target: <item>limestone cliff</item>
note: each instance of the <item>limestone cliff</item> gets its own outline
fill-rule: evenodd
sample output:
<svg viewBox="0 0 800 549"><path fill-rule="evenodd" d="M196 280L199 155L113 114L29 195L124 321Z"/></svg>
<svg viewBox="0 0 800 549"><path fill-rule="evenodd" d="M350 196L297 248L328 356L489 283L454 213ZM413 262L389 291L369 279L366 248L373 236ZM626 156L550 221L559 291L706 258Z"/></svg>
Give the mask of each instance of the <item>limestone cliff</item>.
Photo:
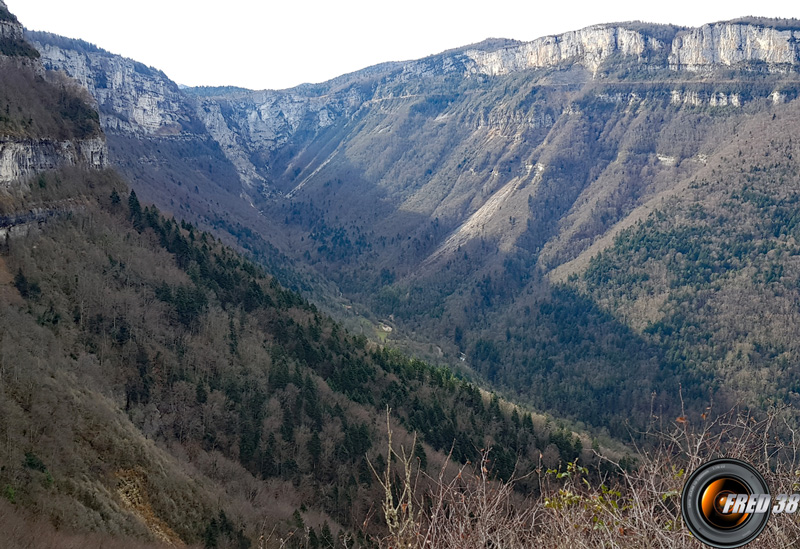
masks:
<svg viewBox="0 0 800 549"><path fill-rule="evenodd" d="M84 101L89 99L79 87L62 78L51 78L42 65L37 51L24 39L22 26L0 0L0 69L4 76L0 83L0 96L7 102L14 102L19 106L11 112L7 108L4 116L0 117L0 187L23 179L41 171L77 165L99 168L107 166L107 151L105 141L97 121L97 115Z"/></svg>
<svg viewBox="0 0 800 549"><path fill-rule="evenodd" d="M617 26L599 25L555 36L543 37L527 43L490 52L470 49L463 53L476 64L468 72L497 75L537 68L551 67L570 62L576 63L584 66L594 73L598 70L604 61L613 55L631 56L634 60L641 60L646 53L662 51L668 46L661 41L643 33Z"/></svg>
<svg viewBox="0 0 800 549"><path fill-rule="evenodd" d="M64 72L76 80L92 94L98 104L104 129L135 135L179 135L190 123L190 110L177 85L166 77L163 73L130 59L114 55L77 40L59 40L55 43L45 41L48 35L44 33L31 33L32 41L42 55L45 69Z"/></svg>
<svg viewBox="0 0 800 549"><path fill-rule="evenodd" d="M0 0L0 39L7 40L23 40L23 30L16 18L8 10L7 6L3 0Z"/></svg>
<svg viewBox="0 0 800 549"><path fill-rule="evenodd" d="M75 141L60 141L48 139L26 140L0 138L0 185L18 181L42 171L53 170L63 166L82 165L98 169L105 167L107 163L107 152L104 138L97 138Z"/></svg>
<svg viewBox="0 0 800 549"><path fill-rule="evenodd" d="M684 69L694 71L712 69L716 66L731 66L744 63L761 63L771 70L796 71L800 60L800 52L798 45L800 30L781 30L762 26L739 23L719 23L706 25L679 34L672 43L669 59L670 68L677 70Z"/></svg>

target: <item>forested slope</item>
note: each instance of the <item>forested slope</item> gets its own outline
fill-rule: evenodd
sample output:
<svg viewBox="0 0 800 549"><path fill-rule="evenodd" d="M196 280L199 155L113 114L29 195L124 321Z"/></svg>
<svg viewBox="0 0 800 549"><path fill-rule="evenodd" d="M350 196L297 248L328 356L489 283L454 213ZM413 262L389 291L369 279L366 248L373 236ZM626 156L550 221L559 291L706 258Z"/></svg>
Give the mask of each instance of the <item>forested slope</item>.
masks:
<svg viewBox="0 0 800 549"><path fill-rule="evenodd" d="M387 426L423 470L476 459L489 447L491 478L503 479L576 458L598 463L582 440L566 428L500 401L445 369L426 364L349 333L298 294L285 289L265 269L209 234L141 202L116 170L54 164L0 186L0 506L9 546L183 544L210 547L251 547L263 536L291 538L289 547L327 547L370 544L370 536L385 533L384 520L373 512L384 494L369 464L381 471L388 462ZM63 76L56 78L34 62L7 58L0 59L28 73L0 81L0 96L8 102L7 143L20 138L13 128L25 127L41 140L92 137L105 147L96 112ZM528 494L538 490L538 479L532 476L518 487ZM42 536L33 540L26 525L38 525Z"/></svg>
<svg viewBox="0 0 800 549"><path fill-rule="evenodd" d="M0 482L6 499L54 522L59 527L146 538L156 536L213 546L216 538L227 537L244 546L257 537L263 521L287 533L301 520L321 536L324 528L360 530L370 508L382 496L366 460L379 465L386 460L385 415L388 406L396 438L411 449L411 430L424 442L412 450L429 467L438 467L449 450L458 462L477 458L481 448L492 447L492 468L501 479L538 465L540 451L551 467L562 459L591 458L571 433L501 405L446 370L434 368L348 334L296 294L283 290L262 269L205 234L142 205L113 172L62 171L40 175L28 198L43 204L67 193L81 206L41 225L17 227L2 249L2 401L3 465ZM536 482L528 481L524 490L536 490Z"/></svg>

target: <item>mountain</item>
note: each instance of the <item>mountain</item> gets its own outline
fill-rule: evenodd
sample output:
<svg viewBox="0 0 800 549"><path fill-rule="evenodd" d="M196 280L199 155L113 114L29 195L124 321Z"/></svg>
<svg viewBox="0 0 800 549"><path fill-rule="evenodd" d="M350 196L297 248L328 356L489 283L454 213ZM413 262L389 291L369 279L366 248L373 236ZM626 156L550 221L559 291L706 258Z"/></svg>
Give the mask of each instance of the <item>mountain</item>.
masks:
<svg viewBox="0 0 800 549"><path fill-rule="evenodd" d="M599 25L526 43L496 38L419 60L381 64L325 82L284 90L254 91L231 87L182 89L161 72L78 40L29 31L26 43L17 21L0 2L3 128L2 155L0 290L0 365L2 456L0 517L20 547L30 543L30 523L61 541L93 531L102 544L161 542L246 547L271 531L299 547L370 545L387 527L371 510L391 492L376 482L368 463L391 466L386 429L432 474L448 460L478 462L491 447L485 475L501 480L531 472L516 487L541 499L533 506L571 533L579 521L593 524L581 534L645 540L681 534L675 497L685 469L719 450L709 415L736 405L751 410L728 427L747 433L735 455L764 455L763 470L778 471L762 448L773 423L792 427L798 394L797 304L800 299L797 150L800 21L751 18L687 28L633 22ZM658 462L646 447L640 464L663 488L649 490L656 516L637 519L656 529L630 532L617 514L606 527L596 502L614 501L624 514L632 490L616 495L614 482L631 482L629 458L612 467L589 449L601 434L623 437L674 418L678 433ZM470 379L594 433L590 437L483 392ZM448 368L405 357L390 346L405 347ZM613 488L591 486L604 471ZM325 315L330 310L351 332Z"/></svg>
<svg viewBox="0 0 800 549"><path fill-rule="evenodd" d="M54 155L46 162L32 164L26 156L3 156L12 178L0 187L0 434L0 521L3 525L3 547L250 547L274 542L286 547L371 547L387 528L373 510L385 494L371 467L381 471L395 460L389 452L388 429L398 453L402 446L413 458L416 469L455 478L447 463L480 462L496 481L527 474L516 486L521 493L534 494L540 489L534 468L578 460L601 470L589 438L491 395L448 370L413 359L348 332L297 293L283 288L264 268L193 225L143 203L118 172L105 164L107 115L99 115L72 81L43 69L36 50L21 38L21 27L0 1L3 24L13 30L14 49L1 57L0 95L8 106L1 147L31 147L55 142ZM90 140L102 157L76 156ZM155 136L142 147L162 147L172 136Z"/></svg>
<svg viewBox="0 0 800 549"><path fill-rule="evenodd" d="M84 105L88 94L76 84L55 76L46 74L37 51L23 39L23 27L0 1L0 60L4 83L0 100L0 136L0 185L6 185L12 181L29 176L39 171L60 166L85 165L102 168L108 160L105 142L101 139L97 113Z"/></svg>
<svg viewBox="0 0 800 549"><path fill-rule="evenodd" d="M108 53L48 35L29 33L47 66L78 77L97 100L115 161L138 189L161 206L233 236L275 265L291 266L295 279L325 281L296 285L344 318L338 292L347 300L351 326L459 368L545 410L625 434L627 420L645 421L653 408L672 413L680 391L692 407L703 408L709 400L760 402L760 391L737 379L774 372L791 379L792 352L778 346L775 330L732 330L729 321L707 331L697 315L678 313L710 300L709 290L667 281L664 252L696 234L670 207L716 209L721 194L695 190L699 180L728 185L731 151L742 151L742 170L759 166L768 180L787 176L774 165L755 161L752 134L765 136L764 127L781 129L766 146L771 155L787 155L797 94L799 21L749 18L688 28L631 22L596 26L525 43L495 39L414 61L378 65L323 83L276 91L212 88L180 90L162 74ZM768 224L772 210L737 210L752 215L744 225L731 226L733 216L722 216L718 235L692 248L713 270L728 269L725 248L752 234L738 234L742 226ZM752 296L742 302L722 282L710 292L721 300L716 315L784 318L794 293L766 302ZM646 238L638 260L648 265L632 273L618 242L665 213L675 224L661 230L677 234L666 249ZM771 270L773 243L755 247L743 269ZM748 297L769 291L763 277L742 278ZM596 275L599 264L613 264L614 283ZM714 338L722 341L713 354L703 351Z"/></svg>

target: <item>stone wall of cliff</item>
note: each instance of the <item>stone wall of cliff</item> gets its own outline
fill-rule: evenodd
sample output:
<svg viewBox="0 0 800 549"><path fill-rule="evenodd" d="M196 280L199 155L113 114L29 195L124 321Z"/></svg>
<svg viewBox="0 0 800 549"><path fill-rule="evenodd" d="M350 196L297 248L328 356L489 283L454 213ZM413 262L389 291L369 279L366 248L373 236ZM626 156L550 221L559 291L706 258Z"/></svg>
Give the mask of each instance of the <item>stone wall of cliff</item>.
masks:
<svg viewBox="0 0 800 549"><path fill-rule="evenodd" d="M76 80L91 93L97 103L104 129L126 134L141 135L178 135L192 122L186 99L180 92L179 87L162 73L135 61L99 50L88 52L36 40L40 33L34 33L32 41L42 55L42 59L45 69L64 72Z"/></svg>
<svg viewBox="0 0 800 549"><path fill-rule="evenodd" d="M430 93L426 83L439 78L494 77L538 69L573 68L575 84L603 76L603 68L609 60L666 72L685 71L688 79L696 72L734 67L781 72L798 72L800 65L797 42L800 31L775 29L766 25L733 22L711 24L693 29L637 24L598 25L529 42L495 46L464 48L414 61L379 65L317 85L304 85L290 90L238 91L222 96L188 95L161 72L85 44L38 32L27 35L41 52L45 68L66 72L89 90L97 102L104 130L128 136L173 138L211 136L237 171L244 189L267 188L274 174L270 156L299 140L307 142L346 124L358 113L371 108L391 109L395 99L408 99ZM691 90L675 89L670 100L675 105L741 106L740 97L727 90L715 90L706 98ZM511 113L496 125L512 124L515 114ZM537 124L552 124L553 115L544 116ZM493 111L477 118L489 120L499 115Z"/></svg>
<svg viewBox="0 0 800 549"><path fill-rule="evenodd" d="M0 138L0 185L7 185L24 179L42 171L53 170L65 166L81 165L97 169L107 166L107 150L104 138L97 138L75 141L7 139Z"/></svg>
<svg viewBox="0 0 800 549"><path fill-rule="evenodd" d="M673 41L669 58L670 68L677 70L684 69L694 71L713 68L715 66L731 66L742 63L764 63L772 70L789 70L796 71L800 60L800 49L798 45L800 31L790 30L782 30L754 25L731 23L719 23L707 25L681 33Z"/></svg>
<svg viewBox="0 0 800 549"><path fill-rule="evenodd" d="M468 49L465 53L475 64L469 72L496 75L536 68L552 67L570 62L581 64L595 73L603 62L613 55L631 56L634 61L641 59L645 53L663 51L667 46L663 42L639 32L620 27L599 25L555 36L544 37L519 45L490 52Z"/></svg>
<svg viewBox="0 0 800 549"><path fill-rule="evenodd" d="M582 65L595 73L605 60L615 55L628 57L635 63L659 54L668 53L668 67L672 70L698 70L732 66L744 63L764 63L774 70L797 70L800 63L799 30L781 30L759 25L722 22L678 32L670 44L639 31L629 30L623 26L599 25L559 35L540 38L533 41L489 52L478 50L468 50L463 53L475 64L468 68L470 73L498 75L525 70L550 67L570 63Z"/></svg>
<svg viewBox="0 0 800 549"><path fill-rule="evenodd" d="M0 83L0 91L4 96L23 100L20 104L20 110L29 120L16 121L11 117L6 117L0 129L0 187L9 185L29 177L38 172L55 169L65 166L83 165L92 168L102 168L108 165L108 154L105 140L96 124L96 116L83 102L79 88L72 89L63 81L53 83L45 77L46 73L40 59L29 54L34 49L25 41L22 26L8 10L5 4L0 0L0 40L12 43L15 47L5 49L0 55L0 64L4 75ZM47 127L51 130L62 130L68 126L70 131L58 132L60 136L33 130L37 125L36 116L54 117L56 121ZM83 105L84 109L70 109L70 115L76 119L68 121L52 106L59 103L63 105ZM19 87L22 82L36 89L26 88L21 98ZM86 112L95 117L94 125L82 117ZM64 140L64 136L77 131L82 132L71 134L78 137Z"/></svg>

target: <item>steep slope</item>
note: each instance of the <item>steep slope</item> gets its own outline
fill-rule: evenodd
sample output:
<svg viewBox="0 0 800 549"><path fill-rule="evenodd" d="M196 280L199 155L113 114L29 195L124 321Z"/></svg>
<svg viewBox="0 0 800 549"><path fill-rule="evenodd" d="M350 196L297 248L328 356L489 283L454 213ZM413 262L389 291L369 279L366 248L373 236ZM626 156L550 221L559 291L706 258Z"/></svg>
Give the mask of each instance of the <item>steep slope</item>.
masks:
<svg viewBox="0 0 800 549"><path fill-rule="evenodd" d="M593 454L569 431L493 398L449 372L368 343L365 337L351 335L295 293L283 289L272 276L210 235L142 204L117 173L81 165L41 171L0 188L3 238L0 252L0 491L5 544L11 546L59 546L83 542L109 546L165 545L246 548L269 536L292 538L288 547L333 547L338 544L371 546L366 537L383 529L370 510L383 495L367 462L381 469L388 462L386 424L423 469L439 470L448 460L476 460L490 446L492 474L503 479L564 460L594 462ZM60 131L69 131L74 120L44 101L42 119ZM36 540L19 524L44 524ZM536 491L538 479L531 476L518 486L524 491ZM46 127L36 118L31 127Z"/></svg>
<svg viewBox="0 0 800 549"><path fill-rule="evenodd" d="M9 241L2 258L6 276L2 287L3 397L0 427L6 438L0 482L6 498L70 529L216 546L209 537L255 540L266 524L285 535L303 521L319 534L327 524L360 533L371 505L382 497L365 460L385 464L385 412L390 406L395 439L411 450L411 428L424 440L414 451L432 467L439 467L451 446L457 460L475 459L479 448L494 444L494 468L501 477L533 468L544 450L551 466L561 458L592 460L570 433L506 410L448 372L366 345L366 339L348 335L296 295L282 289L258 268L204 234L140 206L134 194L121 202L122 183L111 173L62 172L45 176L51 189L57 180L83 194L86 209Z"/></svg>
<svg viewBox="0 0 800 549"><path fill-rule="evenodd" d="M4 74L0 89L0 186L7 187L9 183L44 169L80 164L99 168L105 166L107 159L106 145L100 134L97 113L85 104L89 95L74 83L45 73L37 50L24 40L22 26L0 0L0 70Z"/></svg>
<svg viewBox="0 0 800 549"><path fill-rule="evenodd" d="M220 236L247 249L270 266L283 282L294 287L307 287L309 283L289 267L289 261L253 230L262 218L251 204L248 192L254 186L226 156L227 145L217 141L196 115L194 102L182 94L177 85L159 71L135 61L114 55L91 44L46 33L27 32L27 37L42 54L43 66L50 71L63 72L76 80L93 96L108 143L110 162L132 182L142 198L156 203L165 210L197 223L204 228L214 228Z"/></svg>
<svg viewBox="0 0 800 549"><path fill-rule="evenodd" d="M717 23L693 29L632 23L601 25L525 43L494 40L414 61L379 65L320 84L301 86L291 90L253 92L236 89L170 91L181 102L180 113L205 129L180 130L210 135L239 179L235 193L243 193L249 208L228 210L242 227L264 236L288 258L313 268L318 276L333 283L371 322L361 324L368 334L431 345L417 348L450 363L466 365L486 379L547 409L625 433L625 418L647 419L651 406L671 406L682 384L694 407L716 394L721 385L714 369L685 361L671 344L644 332L625 313L580 285L552 286L584 271L593 255L614 243L614 236L654 210L661 199L683 194L746 124L792 111L800 81L797 21L743 20ZM94 80L119 71L104 67L109 54L81 52L50 37L36 34L48 65L80 74L83 62ZM139 87L121 84L117 92L131 105L148 96ZM129 131L109 121L130 109L110 101L106 126L112 133ZM137 165L119 158L136 183L148 179ZM158 157L169 163L175 152L165 147ZM170 119L169 99L162 100L164 122ZM176 187L165 177L163 191ZM213 194L204 208L213 210Z"/></svg>
<svg viewBox="0 0 800 549"><path fill-rule="evenodd" d="M754 116L709 160L705 169L683 182L684 191L670 193L634 217L639 220L618 233L609 247L591 259L584 268L574 270L579 276L575 282L593 299L653 341L657 341L696 370L709 372L741 402L756 403L779 401L797 402L798 392L797 372L793 365L798 354L796 313L798 272L796 259L798 182L797 143L794 134L800 119L796 101L779 110Z"/></svg>

